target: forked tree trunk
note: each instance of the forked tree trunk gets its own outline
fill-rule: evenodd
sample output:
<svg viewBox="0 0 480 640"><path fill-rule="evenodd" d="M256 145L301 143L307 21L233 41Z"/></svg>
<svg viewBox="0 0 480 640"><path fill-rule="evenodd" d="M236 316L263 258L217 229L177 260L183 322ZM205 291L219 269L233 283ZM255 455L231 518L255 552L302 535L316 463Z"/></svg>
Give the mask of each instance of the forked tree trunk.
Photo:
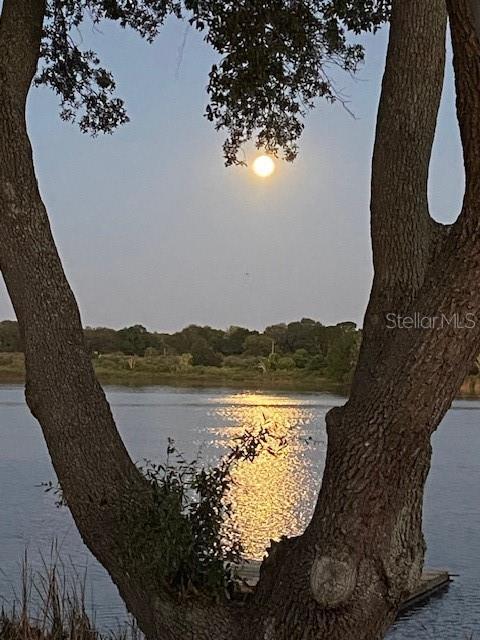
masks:
<svg viewBox="0 0 480 640"><path fill-rule="evenodd" d="M152 503L149 489L132 462L118 434L106 398L96 379L85 345L77 305L64 274L37 185L25 120L25 100L37 64L45 0L5 0L0 23L0 266L17 315L25 347L27 377L26 394L29 407L41 425L58 478L84 541L111 575L127 605L149 638L163 640L224 640L237 637L246 640L374 640L382 638L402 599L419 580L424 551L421 523L423 489L430 463L430 437L448 408L480 346L480 318L472 329L388 329L386 313L464 318L480 304L480 252L479 237L480 45L469 0L450 0L460 118L467 171L467 188L463 212L453 227L441 227L430 218L427 199L427 177L443 77L446 15L444 1L395 0L390 41L377 126L372 182L372 232L375 278L365 322L364 340L349 402L327 415L328 453L321 493L311 522L303 536L274 545L262 568L260 583L252 602L244 607L195 601L181 605L160 589L146 562L138 564L124 513L148 514Z"/></svg>

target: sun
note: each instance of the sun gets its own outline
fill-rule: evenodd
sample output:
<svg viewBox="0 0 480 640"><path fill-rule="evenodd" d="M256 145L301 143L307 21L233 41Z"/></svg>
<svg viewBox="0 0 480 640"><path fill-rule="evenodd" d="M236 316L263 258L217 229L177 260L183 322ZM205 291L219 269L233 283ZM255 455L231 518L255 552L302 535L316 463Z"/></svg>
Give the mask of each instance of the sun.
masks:
<svg viewBox="0 0 480 640"><path fill-rule="evenodd" d="M256 158L253 163L253 170L256 175L262 178L266 178L271 176L275 170L275 163L271 156L265 155L261 155Z"/></svg>

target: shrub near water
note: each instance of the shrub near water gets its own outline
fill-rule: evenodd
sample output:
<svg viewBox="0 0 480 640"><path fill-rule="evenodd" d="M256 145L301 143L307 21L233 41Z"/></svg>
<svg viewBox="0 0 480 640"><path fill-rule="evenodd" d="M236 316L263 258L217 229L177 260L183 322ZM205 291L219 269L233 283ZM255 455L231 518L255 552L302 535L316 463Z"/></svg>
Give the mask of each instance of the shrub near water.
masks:
<svg viewBox="0 0 480 640"><path fill-rule="evenodd" d="M192 594L210 599L231 598L235 584L235 568L242 560L242 547L238 533L231 524L232 506L227 497L232 481L233 466L240 460L253 461L261 449L272 438L265 427L254 434L246 432L238 438L217 466L204 466L198 459L188 462L177 449L173 440L169 438L165 463L161 464L146 461L141 470L153 493L153 507L146 513L131 504L125 513L126 522L130 522L131 532L128 553L133 561L163 589L169 590L174 597L187 598ZM123 640L137 640L141 636L133 625L104 636L96 630L86 612L85 601L85 577L81 578L73 571L73 578L67 577L70 573L55 561L49 565L44 562L44 572L35 576L29 573L25 562L23 574L23 590L18 609L14 607L8 615L4 612L0 615L0 640ZM61 489L50 481L42 485L46 491L54 494L57 506L67 506ZM160 539L162 543L161 552L155 541Z"/></svg>
<svg viewBox="0 0 480 640"><path fill-rule="evenodd" d="M174 596L185 597L192 593L201 594L208 598L231 597L235 584L235 568L242 560L242 547L239 534L232 524L232 506L227 497L232 483L232 473L234 465L241 460L253 461L264 446L271 452L268 442L272 437L267 428L262 428L256 433L246 432L235 439L235 443L217 466L206 466L201 464L200 460L186 461L184 455L178 451L173 440L169 438L165 463L146 462L140 469L150 488L154 503L146 513L141 499L125 506L124 518L130 529L128 547L125 552L144 575L148 575L162 589L168 589ZM46 491L54 494L57 506L68 506L60 487L49 481L41 485ZM156 543L162 539L161 550Z"/></svg>
<svg viewBox="0 0 480 640"><path fill-rule="evenodd" d="M235 568L242 559L242 548L238 532L231 525L232 506L226 497L232 481L232 469L238 460L253 460L267 440L268 435L265 429L254 435L248 432L238 438L236 444L217 466L201 466L198 460L187 462L184 457L176 448L173 440L169 439L166 462L162 464L147 462L142 471L152 490L155 504L147 515L134 509L126 514L132 525L132 560L137 563L146 563L145 568L163 588L167 588L185 598L190 592L202 593L209 598L230 597L234 586ZM163 542L161 552L155 542L161 538Z"/></svg>

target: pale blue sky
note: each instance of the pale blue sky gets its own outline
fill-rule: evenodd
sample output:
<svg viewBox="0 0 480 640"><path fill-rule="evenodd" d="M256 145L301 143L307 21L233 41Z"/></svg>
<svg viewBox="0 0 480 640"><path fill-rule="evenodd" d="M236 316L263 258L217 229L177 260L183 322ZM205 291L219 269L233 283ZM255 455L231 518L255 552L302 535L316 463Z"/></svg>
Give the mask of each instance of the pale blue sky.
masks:
<svg viewBox="0 0 480 640"><path fill-rule="evenodd" d="M112 25L102 26L102 33L81 33L100 52L104 63L114 71L121 96L125 97L131 122L112 136L91 139L59 119L56 97L46 89L32 90L29 103L29 124L39 181L66 271L78 299L84 324L119 327L139 322L153 330L175 330L193 322L221 327L236 324L257 327L307 316L329 323L350 320L361 322L370 288L371 268L368 209L370 164L377 104L386 46L386 32L366 37L367 61L356 82L342 76L340 82L358 119L354 119L340 106L321 102L307 120L299 157L294 165L280 164L274 177L263 182L245 168L224 168L221 148L222 138L204 118L207 75L214 56L194 31L172 18L153 47ZM454 106L452 75L448 72L430 180L432 210L438 219L446 222L456 217L461 201L463 177ZM0 291L0 318L13 316L4 287ZM246 149L248 159L254 157L254 149Z"/></svg>

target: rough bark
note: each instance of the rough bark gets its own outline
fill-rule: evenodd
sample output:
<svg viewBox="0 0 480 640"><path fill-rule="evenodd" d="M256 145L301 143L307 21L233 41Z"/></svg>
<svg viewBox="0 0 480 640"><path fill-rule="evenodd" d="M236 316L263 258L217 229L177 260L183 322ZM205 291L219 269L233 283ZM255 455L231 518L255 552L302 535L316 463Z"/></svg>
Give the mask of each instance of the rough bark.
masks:
<svg viewBox="0 0 480 640"><path fill-rule="evenodd" d="M32 152L26 128L25 105L28 90L37 65L45 4L43 0L6 0L0 21L0 267L18 319L24 345L26 366L26 397L29 408L42 427L52 461L64 495L84 541L100 562L106 567L130 610L150 637L174 638L171 626L185 632L183 637L188 637L189 619L198 616L193 608L188 615L180 614L166 596L161 608L156 601L159 594L152 586L154 579L145 571L140 572L135 561L126 551L132 546L131 533L124 522L126 512L148 512L151 503L148 486L129 456L116 428L105 394L96 379L85 342L77 304L64 273L35 177ZM160 608L166 615L158 616Z"/></svg>
<svg viewBox="0 0 480 640"><path fill-rule="evenodd" d="M372 236L375 278L365 321L365 337L350 399L344 408L333 410L327 417L329 444L322 488L312 520L303 536L274 545L265 563L255 598L243 608L190 601L181 605L160 589L145 565L141 570L127 550L132 540L125 519L126 508L147 513L151 506L150 491L130 458L118 434L105 396L96 379L84 342L78 308L63 271L37 185L25 120L25 101L38 59L45 0L5 0L0 20L0 266L19 321L25 348L27 375L26 395L29 407L41 425L62 488L83 539L111 575L127 605L150 638L212 640L240 637L253 640L373 640L382 637L400 602L419 578L425 549L420 525L423 488L430 464L430 435L442 418L480 346L480 318L472 329L455 328L411 330L388 330L385 313L464 317L480 305L480 258L478 205L480 192L480 49L477 17L472 0L449 0L457 82L458 110L465 152L467 184L463 213L451 228L441 228L429 216L427 197L428 170L443 77L446 14L443 0L395 0L393 10L390 40L378 119L372 178Z"/></svg>
<svg viewBox="0 0 480 640"><path fill-rule="evenodd" d="M385 313L401 314L407 311L423 283L430 258L447 230L430 218L427 189L430 160L443 84L445 57L446 10L444 0L435 0L429 3L397 2L393 3L387 57L378 114L372 165L371 192L371 229L374 271L374 279L363 329L362 353L354 385L368 387L371 379L378 375L375 371L377 363L381 363L384 353L390 348L389 343L394 334L386 328Z"/></svg>
<svg viewBox="0 0 480 640"><path fill-rule="evenodd" d="M107 566L124 594L131 589L120 572L111 571L119 559L119 549L123 547L120 506L130 490L139 489L141 479L119 436L103 392L95 378L84 340L78 308L62 268L52 235L46 211L39 193L25 121L25 100L37 63L45 2L4 2L0 25L0 215L1 230L0 265L19 323L25 349L26 367L26 398L31 411L41 424L56 472L83 539L100 561Z"/></svg>
<svg viewBox="0 0 480 640"><path fill-rule="evenodd" d="M365 334L351 395L345 407L331 411L327 417L328 451L322 487L313 518L303 537L276 545L265 565L256 597L259 619L263 620L266 637L279 639L332 638L382 638L401 601L418 580L423 565L424 543L421 528L423 489L430 465L430 437L449 407L480 346L480 318L474 317L475 325L464 328L447 324L450 319L464 324L480 305L478 226L478 205L480 193L480 78L478 28L470 0L449 1L455 59L459 117L465 153L467 184L463 209L455 226L442 228L429 217L427 195L427 177L443 74L445 19L444 2L417 3L403 0L394 3L388 55L378 119L372 178L372 240L374 255L375 277L365 321ZM388 313L437 318L430 328L389 330Z"/></svg>

